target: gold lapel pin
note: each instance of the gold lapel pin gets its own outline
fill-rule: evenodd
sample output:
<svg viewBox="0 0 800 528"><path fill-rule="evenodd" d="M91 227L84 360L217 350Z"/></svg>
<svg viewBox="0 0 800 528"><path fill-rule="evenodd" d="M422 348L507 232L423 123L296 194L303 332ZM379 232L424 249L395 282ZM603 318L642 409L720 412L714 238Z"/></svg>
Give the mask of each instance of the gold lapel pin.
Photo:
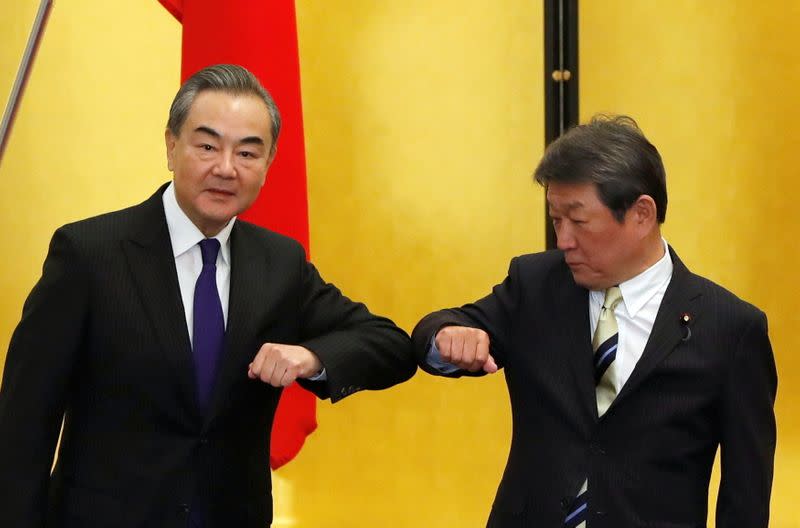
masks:
<svg viewBox="0 0 800 528"><path fill-rule="evenodd" d="M685 327L686 335L681 340L685 342L690 339L692 335L691 328L689 325L692 319L691 313L686 312L682 312L680 315L680 321L681 325Z"/></svg>

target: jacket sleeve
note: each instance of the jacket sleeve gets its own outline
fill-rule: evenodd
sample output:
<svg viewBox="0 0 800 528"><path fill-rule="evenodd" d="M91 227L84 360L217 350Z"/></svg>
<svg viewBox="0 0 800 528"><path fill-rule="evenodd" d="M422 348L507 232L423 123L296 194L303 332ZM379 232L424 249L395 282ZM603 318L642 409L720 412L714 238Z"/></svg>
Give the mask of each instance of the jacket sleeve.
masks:
<svg viewBox="0 0 800 528"><path fill-rule="evenodd" d="M475 376L485 375L485 372L470 372L463 369L445 375L434 368L426 361L432 340L441 328L448 326L464 326L482 329L489 335L491 354L500 368L505 364L506 352L511 334L513 319L518 303L519 277L519 257L515 257L510 264L508 274L502 283L495 286L490 294L479 300L461 307L441 310L425 316L416 326L412 333L412 339L417 362L422 369L431 374L448 377Z"/></svg>
<svg viewBox="0 0 800 528"><path fill-rule="evenodd" d="M766 528L769 523L769 508L776 440L776 422L773 408L777 389L777 377L775 364L767 330L767 322L764 314L759 312L749 325L742 325L743 331L739 339L727 378L722 406L721 427L721 481L717 504L716 523L719 528Z"/></svg>
<svg viewBox="0 0 800 528"><path fill-rule="evenodd" d="M302 337L301 344L316 354L325 368L327 377L326 381L299 380L301 385L322 398L331 397L332 403L363 389L376 390L386 388L409 379L417 371L408 335L387 318L372 314L364 304L352 301L345 296L333 285L324 281L313 264L303 261L300 333Z"/></svg>
<svg viewBox="0 0 800 528"><path fill-rule="evenodd" d="M88 302L88 281L73 243L63 228L54 233L40 279L25 302L21 320L12 336L6 360L0 392L0 507L0 526L31 528L43 526L46 513L50 471L68 397L70 382L83 338Z"/></svg>

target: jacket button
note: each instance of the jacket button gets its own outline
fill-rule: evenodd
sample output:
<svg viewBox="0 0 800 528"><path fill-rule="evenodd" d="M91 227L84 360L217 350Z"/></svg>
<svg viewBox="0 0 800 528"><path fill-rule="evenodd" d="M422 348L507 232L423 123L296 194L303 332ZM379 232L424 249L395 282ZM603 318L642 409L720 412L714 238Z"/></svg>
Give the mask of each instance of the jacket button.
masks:
<svg viewBox="0 0 800 528"><path fill-rule="evenodd" d="M190 509L188 504L184 503L182 504L180 504L179 508L182 513L187 514L189 513Z"/></svg>
<svg viewBox="0 0 800 528"><path fill-rule="evenodd" d="M560 502L562 509L566 511L567 510L569 509L574 499L568 498L562 498Z"/></svg>
<svg viewBox="0 0 800 528"><path fill-rule="evenodd" d="M204 437L203 436L200 440L200 444L204 446L206 446L208 443L208 438Z"/></svg>

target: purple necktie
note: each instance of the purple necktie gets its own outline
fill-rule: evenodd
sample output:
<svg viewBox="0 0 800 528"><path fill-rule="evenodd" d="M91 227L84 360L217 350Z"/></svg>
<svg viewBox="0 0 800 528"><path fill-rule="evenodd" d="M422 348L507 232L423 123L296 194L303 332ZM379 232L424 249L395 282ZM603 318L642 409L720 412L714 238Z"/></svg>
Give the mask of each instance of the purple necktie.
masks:
<svg viewBox="0 0 800 528"><path fill-rule="evenodd" d="M201 410L205 411L208 405L215 378L218 362L223 350L225 331L223 313L216 282L216 262L221 243L216 239L210 238L199 242L202 255L203 266L195 286L193 310L193 352L198 395L198 402Z"/></svg>

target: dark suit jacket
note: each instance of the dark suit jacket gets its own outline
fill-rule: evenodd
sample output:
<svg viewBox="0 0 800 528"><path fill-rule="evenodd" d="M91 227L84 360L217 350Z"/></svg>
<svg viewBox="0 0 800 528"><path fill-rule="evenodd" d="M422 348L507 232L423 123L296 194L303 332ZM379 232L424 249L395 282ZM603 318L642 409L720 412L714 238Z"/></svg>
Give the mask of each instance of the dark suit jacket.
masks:
<svg viewBox="0 0 800 528"><path fill-rule="evenodd" d="M465 307L432 313L420 322L412 335L422 369L437 374L423 361L433 335L444 325L461 325L482 328L491 336L491 352L504 371L512 406L513 434L509 457L487 525L493 527L560 527L585 477L589 479L589 528L683 528L706 526L709 479L717 447L721 445L722 479L717 509L717 527L767 527L776 433L773 409L777 380L764 314L717 285L689 272L672 251L674 271L642 358L604 417L598 419L593 372L587 290L576 285L560 250L514 258L507 278L486 297ZM680 321L683 312L691 316L687 326Z"/></svg>
<svg viewBox="0 0 800 528"><path fill-rule="evenodd" d="M304 382L305 387L334 402L361 389L381 389L410 378L416 368L408 336L387 319L372 315L363 305L351 301L321 279L297 242L238 219L231 233L231 274L226 346L208 412L201 415L197 405L191 349L162 202L163 189L139 206L64 226L54 234L41 277L26 302L8 351L0 402L0 527L186 527L187 506L198 496L208 505L212 526L264 528L272 519L269 447L272 420L281 390L247 378L248 365L264 342L300 344L317 353L327 370L327 382ZM50 468L63 416L64 426L57 464L51 477Z"/></svg>

